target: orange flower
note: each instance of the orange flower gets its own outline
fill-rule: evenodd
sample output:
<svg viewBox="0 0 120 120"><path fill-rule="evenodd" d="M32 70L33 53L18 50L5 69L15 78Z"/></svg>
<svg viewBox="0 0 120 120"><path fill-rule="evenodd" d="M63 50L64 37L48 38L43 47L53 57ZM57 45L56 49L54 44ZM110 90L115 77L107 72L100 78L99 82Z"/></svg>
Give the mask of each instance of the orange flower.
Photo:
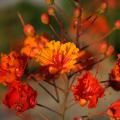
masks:
<svg viewBox="0 0 120 120"><path fill-rule="evenodd" d="M32 58L35 57L35 56L45 45L48 41L48 38L44 35L41 35L37 36L32 36L34 37L29 36L25 39L24 43L24 47L22 48L21 53L26 55L27 56Z"/></svg>
<svg viewBox="0 0 120 120"><path fill-rule="evenodd" d="M53 74L59 72L61 73L68 72L72 69L74 69L78 56L79 49L77 48L76 47L74 43L70 43L70 42L63 44L58 41L57 42L55 41L51 41L50 43L49 41L47 45L46 43L46 47L41 50L37 55L36 57L36 61L37 61L43 66L48 66L49 70L49 72Z"/></svg>
<svg viewBox="0 0 120 120"><path fill-rule="evenodd" d="M110 105L107 111L107 113L111 119L112 120L119 120L120 118L120 99Z"/></svg>
<svg viewBox="0 0 120 120"><path fill-rule="evenodd" d="M79 78L76 85L74 86L72 86L72 91L76 100L79 101L80 105L82 106L86 105L89 100L90 102L88 106L90 108L96 107L98 101L98 97L99 98L103 97L104 93L104 90L101 86L98 81L92 74L93 73L87 72L82 76L84 77Z"/></svg>
<svg viewBox="0 0 120 120"><path fill-rule="evenodd" d="M111 75L111 80L118 82L120 82L120 54L118 54L118 57L116 65L114 67L111 72L110 77Z"/></svg>
<svg viewBox="0 0 120 120"><path fill-rule="evenodd" d="M7 85L11 83L16 80L18 80L22 77L24 70L25 65L25 61L15 52L11 52L9 55L3 54L2 53L1 58L0 73L0 83L5 84L3 85Z"/></svg>

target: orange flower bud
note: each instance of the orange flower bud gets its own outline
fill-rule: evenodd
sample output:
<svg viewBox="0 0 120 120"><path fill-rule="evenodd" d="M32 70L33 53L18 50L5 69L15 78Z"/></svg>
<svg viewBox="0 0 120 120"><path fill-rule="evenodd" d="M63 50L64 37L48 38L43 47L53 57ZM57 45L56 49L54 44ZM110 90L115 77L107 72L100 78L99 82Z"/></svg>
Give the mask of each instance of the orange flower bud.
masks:
<svg viewBox="0 0 120 120"><path fill-rule="evenodd" d="M105 2L104 1L101 5L101 7L103 10L107 9L107 3Z"/></svg>
<svg viewBox="0 0 120 120"><path fill-rule="evenodd" d="M49 5L54 3L54 0L46 0L46 3L49 4Z"/></svg>
<svg viewBox="0 0 120 120"><path fill-rule="evenodd" d="M80 8L76 8L74 11L74 17L76 18L80 17L81 13L81 9Z"/></svg>
<svg viewBox="0 0 120 120"><path fill-rule="evenodd" d="M104 42L100 44L98 49L100 53L104 53L102 54L106 53L108 47L108 43L104 41Z"/></svg>
<svg viewBox="0 0 120 120"><path fill-rule="evenodd" d="M115 27L118 29L120 29L120 20L117 20L115 23Z"/></svg>
<svg viewBox="0 0 120 120"><path fill-rule="evenodd" d="M42 23L47 25L48 23L49 25L50 20L49 15L46 13L45 13L41 15L41 21Z"/></svg>
<svg viewBox="0 0 120 120"><path fill-rule="evenodd" d="M107 8L107 3L105 2L103 2L98 10L98 13L101 14L105 12Z"/></svg>
<svg viewBox="0 0 120 120"><path fill-rule="evenodd" d="M52 16L56 15L55 14L55 8L51 7L49 7L48 10L48 14Z"/></svg>
<svg viewBox="0 0 120 120"><path fill-rule="evenodd" d="M106 56L108 56L108 57L112 55L114 52L114 47L110 45L108 48L107 53L106 51Z"/></svg>
<svg viewBox="0 0 120 120"><path fill-rule="evenodd" d="M35 31L34 27L30 24L26 24L24 27L24 33L28 36L34 36L35 32Z"/></svg>
<svg viewBox="0 0 120 120"><path fill-rule="evenodd" d="M81 106L85 106L87 104L87 100L85 99L80 99L79 103L80 103Z"/></svg>

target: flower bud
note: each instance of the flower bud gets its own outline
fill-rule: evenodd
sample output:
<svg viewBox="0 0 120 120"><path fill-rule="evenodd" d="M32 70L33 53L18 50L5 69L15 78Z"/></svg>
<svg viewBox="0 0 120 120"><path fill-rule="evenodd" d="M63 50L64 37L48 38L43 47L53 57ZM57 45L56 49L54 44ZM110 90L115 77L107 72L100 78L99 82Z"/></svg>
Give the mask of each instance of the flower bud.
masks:
<svg viewBox="0 0 120 120"><path fill-rule="evenodd" d="M85 99L80 99L79 103L80 103L81 106L85 106L87 104L87 100Z"/></svg>
<svg viewBox="0 0 120 120"><path fill-rule="evenodd" d="M107 8L107 3L105 2L103 2L98 10L98 13L101 14L105 12Z"/></svg>
<svg viewBox="0 0 120 120"><path fill-rule="evenodd" d="M108 47L108 43L104 41L104 42L100 44L98 49L100 53L104 53L102 54L106 53Z"/></svg>
<svg viewBox="0 0 120 120"><path fill-rule="evenodd" d="M46 3L50 5L54 3L54 0L46 0Z"/></svg>
<svg viewBox="0 0 120 120"><path fill-rule="evenodd" d="M48 23L49 25L50 20L49 15L46 13L45 13L41 15L41 21L42 23L47 25Z"/></svg>
<svg viewBox="0 0 120 120"><path fill-rule="evenodd" d="M24 27L24 33L28 36L34 36L35 32L35 31L34 27L30 24L26 24Z"/></svg>
<svg viewBox="0 0 120 120"><path fill-rule="evenodd" d="M115 27L118 29L120 29L120 20L117 20L115 23Z"/></svg>
<svg viewBox="0 0 120 120"><path fill-rule="evenodd" d="M55 8L51 7L49 7L48 10L48 14L52 16L56 15L55 14Z"/></svg>
<svg viewBox="0 0 120 120"><path fill-rule="evenodd" d="M104 2L101 4L101 7L104 11L107 7L107 4L108 3Z"/></svg>
<svg viewBox="0 0 120 120"><path fill-rule="evenodd" d="M80 8L76 8L74 11L74 17L76 18L80 17L81 13L81 9Z"/></svg>
<svg viewBox="0 0 120 120"><path fill-rule="evenodd" d="M108 57L112 55L114 52L114 47L110 45L108 48L107 53L106 51L106 56L108 56Z"/></svg>

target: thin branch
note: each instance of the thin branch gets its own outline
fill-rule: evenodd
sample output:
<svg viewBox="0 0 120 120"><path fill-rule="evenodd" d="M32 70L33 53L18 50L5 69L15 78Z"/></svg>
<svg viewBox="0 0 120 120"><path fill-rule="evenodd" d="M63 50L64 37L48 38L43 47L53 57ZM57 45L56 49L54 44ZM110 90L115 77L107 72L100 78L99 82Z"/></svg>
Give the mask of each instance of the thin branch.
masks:
<svg viewBox="0 0 120 120"><path fill-rule="evenodd" d="M39 116L45 120L50 120L48 117L41 112L39 110L38 114L41 115Z"/></svg>
<svg viewBox="0 0 120 120"><path fill-rule="evenodd" d="M46 91L58 104L59 102L58 98L57 100L56 97L52 94L40 83L37 84Z"/></svg>
<svg viewBox="0 0 120 120"><path fill-rule="evenodd" d="M51 24L49 24L50 29L52 30L58 39L60 39L60 36L59 35Z"/></svg>
<svg viewBox="0 0 120 120"><path fill-rule="evenodd" d="M99 60L89 65L85 66L80 70L72 73L72 74L69 75L69 79L70 78L77 73L85 69L90 66L95 65L98 63L102 62L105 58L104 56L103 58L102 58Z"/></svg>
<svg viewBox="0 0 120 120"><path fill-rule="evenodd" d="M59 102L54 95L49 92L49 90L48 90L40 83L36 80L34 79L36 78L32 77L33 80L38 83L39 86L44 89L47 94L48 92L49 97L50 95L52 99L53 97L53 101L54 99L58 104Z"/></svg>
<svg viewBox="0 0 120 120"><path fill-rule="evenodd" d="M62 119L65 120L66 107L68 98L69 96L70 91L69 90L69 82L70 82L68 78L68 77L67 75L66 88L66 93L64 97L63 104L63 110L62 115Z"/></svg>
<svg viewBox="0 0 120 120"><path fill-rule="evenodd" d="M56 88L60 91L65 94L65 90L61 88L56 85ZM46 80L43 81L47 83L50 85L54 86L54 84L50 82L49 82Z"/></svg>
<svg viewBox="0 0 120 120"><path fill-rule="evenodd" d="M62 21L58 19L57 15L54 15L54 17L60 28L62 36L63 34L65 38L68 38L66 39L70 41L71 38L70 37L67 32L63 26ZM62 41L64 42L63 39Z"/></svg>
<svg viewBox="0 0 120 120"><path fill-rule="evenodd" d="M77 102L75 102L66 107L66 110L74 106L75 105L79 103Z"/></svg>
<svg viewBox="0 0 120 120"><path fill-rule="evenodd" d="M116 27L113 28L107 33L102 36L95 41L91 42L92 43L81 48L79 49L82 50L83 50L89 47L90 47L104 39L108 36L114 31L116 30Z"/></svg>
<svg viewBox="0 0 120 120"><path fill-rule="evenodd" d="M53 81L54 85L55 92L57 97L58 102L60 102L59 94L58 90L56 86L56 81Z"/></svg>
<svg viewBox="0 0 120 120"><path fill-rule="evenodd" d="M104 80L106 81L100 81L100 83L109 83L109 80Z"/></svg>
<svg viewBox="0 0 120 120"><path fill-rule="evenodd" d="M61 7L59 7L54 1L54 6L61 12L59 13L63 13L62 14L66 19L69 24L70 22L70 18L64 11Z"/></svg>
<svg viewBox="0 0 120 120"><path fill-rule="evenodd" d="M82 13L81 4L80 0L78 6L80 10L80 15L77 20L78 22L76 30L76 43L79 48L79 35L81 27L81 21Z"/></svg>
<svg viewBox="0 0 120 120"><path fill-rule="evenodd" d="M38 106L46 109L57 114L61 116L61 113L58 112L44 105L40 104L37 103L36 105Z"/></svg>
<svg viewBox="0 0 120 120"><path fill-rule="evenodd" d="M75 78L73 78L69 87L70 90L72 86L75 81ZM76 77L76 76L75 75L75 77Z"/></svg>
<svg viewBox="0 0 120 120"><path fill-rule="evenodd" d="M89 118L86 120L90 120L94 117L97 116L101 116L106 114L106 111L102 111L104 112L97 112L92 114L80 116L83 118Z"/></svg>

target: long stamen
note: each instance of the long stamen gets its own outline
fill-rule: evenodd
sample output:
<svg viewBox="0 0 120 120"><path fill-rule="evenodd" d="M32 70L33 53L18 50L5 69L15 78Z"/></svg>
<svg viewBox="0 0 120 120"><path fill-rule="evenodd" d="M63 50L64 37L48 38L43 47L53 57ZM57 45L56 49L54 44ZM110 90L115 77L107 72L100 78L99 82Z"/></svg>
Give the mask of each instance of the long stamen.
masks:
<svg viewBox="0 0 120 120"><path fill-rule="evenodd" d="M64 28L62 23L55 14L54 17L58 24L60 28L61 32L62 36L63 34L70 42L70 38L67 32Z"/></svg>
<svg viewBox="0 0 120 120"><path fill-rule="evenodd" d="M97 64L101 62L106 58L104 57L96 61L95 62L85 66L81 69L79 71L73 72L70 76L69 74L69 78L70 78L77 73L89 67L90 66L96 65Z"/></svg>
<svg viewBox="0 0 120 120"><path fill-rule="evenodd" d="M17 14L23 27L25 26L25 23L23 17L20 12L17 12Z"/></svg>
<svg viewBox="0 0 120 120"><path fill-rule="evenodd" d="M56 7L56 10L57 8L66 19L68 23L70 23L70 19L68 15L64 12L64 10L55 3L54 2L54 6Z"/></svg>
<svg viewBox="0 0 120 120"><path fill-rule="evenodd" d="M60 39L60 36L59 35L51 24L49 24L49 26L53 32L54 32L58 39Z"/></svg>

